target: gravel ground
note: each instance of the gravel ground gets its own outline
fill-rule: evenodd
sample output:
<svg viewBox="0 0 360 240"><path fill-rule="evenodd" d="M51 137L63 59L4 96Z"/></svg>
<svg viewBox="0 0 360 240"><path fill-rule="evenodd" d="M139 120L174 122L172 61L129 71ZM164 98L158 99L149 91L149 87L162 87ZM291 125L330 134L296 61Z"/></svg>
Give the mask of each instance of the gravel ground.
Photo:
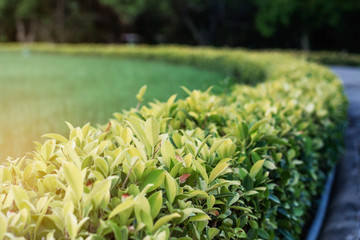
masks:
<svg viewBox="0 0 360 240"><path fill-rule="evenodd" d="M329 203L325 220L319 238L321 240L360 240L360 68L352 67L344 67L334 66L330 68L342 79L349 102L349 111L348 109L349 125L345 136L346 146L346 151L342 160L339 162Z"/></svg>

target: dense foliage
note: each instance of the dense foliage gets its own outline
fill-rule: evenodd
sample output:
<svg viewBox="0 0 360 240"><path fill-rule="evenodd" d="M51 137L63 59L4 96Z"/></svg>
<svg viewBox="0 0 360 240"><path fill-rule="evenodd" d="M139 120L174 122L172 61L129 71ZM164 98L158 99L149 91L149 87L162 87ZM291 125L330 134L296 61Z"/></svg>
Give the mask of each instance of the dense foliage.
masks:
<svg viewBox="0 0 360 240"><path fill-rule="evenodd" d="M353 66L360 66L360 54L350 54L345 52L323 51L310 51L288 50L283 50L277 49L279 50L274 50L274 52L278 52L284 53L313 62L315 62L327 65L332 65Z"/></svg>
<svg viewBox="0 0 360 240"><path fill-rule="evenodd" d="M356 27L360 22L359 12L360 4L359 0L274 0L270 1L254 0L124 0L93 0L89 1L75 0L0 0L0 41L11 41L30 42L34 41L49 42L99 42L114 43L134 41L150 44L159 43L167 43L220 46L238 46L254 48L308 48L321 50L328 49L355 52L360 52L360 34ZM136 33L137 37L126 35L130 33Z"/></svg>
<svg viewBox="0 0 360 240"><path fill-rule="evenodd" d="M346 102L340 82L327 68L282 54L272 53L258 53L236 50L216 50L208 48L159 47L155 48L143 47L137 48L90 46L63 46L55 48L38 44L31 49L40 51L85 54L90 53L114 54L120 56L163 60L211 68L231 73L235 82L229 94L220 96L205 92L184 90L188 92L188 98L176 100L174 95L165 102L157 102L141 105L147 87L141 88L137 97L139 103L136 108L116 114L107 125L96 128L88 124L82 127L74 127L69 123L70 134L66 137L51 133L44 136L49 139L42 144L38 144L32 156L10 161L0 168L0 237L35 239L43 237L50 239L58 238L81 239L166 239L170 238L195 239L299 239L303 228L310 219L309 214L320 191L327 174L339 157L345 120Z"/></svg>
<svg viewBox="0 0 360 240"><path fill-rule="evenodd" d="M342 52L331 52L327 51L311 52L296 52L296 51L291 53L302 56L311 61L317 62L329 65L336 65L355 66L360 66L360 54L350 54Z"/></svg>

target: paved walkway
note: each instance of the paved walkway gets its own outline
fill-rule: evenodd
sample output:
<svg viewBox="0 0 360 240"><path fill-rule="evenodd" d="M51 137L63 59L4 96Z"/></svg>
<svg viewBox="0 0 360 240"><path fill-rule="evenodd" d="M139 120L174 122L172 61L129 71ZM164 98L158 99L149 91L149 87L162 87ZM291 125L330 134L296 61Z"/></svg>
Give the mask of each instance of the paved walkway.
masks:
<svg viewBox="0 0 360 240"><path fill-rule="evenodd" d="M346 93L349 99L349 125L346 134L346 151L343 159L339 162L329 203L327 213L323 227L318 240L360 240L360 68L348 67L341 67L335 66L330 68L343 80Z"/></svg>

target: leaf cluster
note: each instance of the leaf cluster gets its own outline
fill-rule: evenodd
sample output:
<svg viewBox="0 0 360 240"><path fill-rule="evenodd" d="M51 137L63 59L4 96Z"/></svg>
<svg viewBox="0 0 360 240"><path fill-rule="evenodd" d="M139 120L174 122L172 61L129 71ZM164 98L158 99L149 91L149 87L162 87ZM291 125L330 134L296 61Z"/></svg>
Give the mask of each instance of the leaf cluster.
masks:
<svg viewBox="0 0 360 240"><path fill-rule="evenodd" d="M119 113L105 126L94 127L88 124L82 127L73 127L69 122L69 136L63 136L52 133L44 135L47 139L43 144L38 143L32 157L26 157L12 160L0 168L0 238L53 239L203 239L299 239L303 228L310 219L309 214L314 205L314 200L321 191L326 175L339 158L346 117L346 100L339 80L326 68L284 55L273 53L251 53L243 51L217 50L205 48L162 47L152 48L86 47L63 46L53 51L87 53L113 54L124 57L153 58L229 71L233 74L235 81L243 81L255 85L234 84L229 94L219 96L206 92L185 90L188 94L188 98L176 100L176 95L172 96L165 102L155 102ZM38 49L52 51L46 46L37 45ZM145 88L138 95L138 99L142 98Z"/></svg>

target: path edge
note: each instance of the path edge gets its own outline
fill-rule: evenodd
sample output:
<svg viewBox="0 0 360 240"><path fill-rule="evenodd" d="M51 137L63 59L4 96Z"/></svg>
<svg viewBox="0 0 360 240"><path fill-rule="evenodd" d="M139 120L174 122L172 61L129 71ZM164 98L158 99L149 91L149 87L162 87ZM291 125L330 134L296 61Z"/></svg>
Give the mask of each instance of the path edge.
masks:
<svg viewBox="0 0 360 240"><path fill-rule="evenodd" d="M321 231L325 218L330 198L330 194L331 194L334 181L334 179L336 171L336 166L335 166L330 173L327 179L323 193L317 209L315 217L313 221L305 239L308 240L317 240Z"/></svg>

